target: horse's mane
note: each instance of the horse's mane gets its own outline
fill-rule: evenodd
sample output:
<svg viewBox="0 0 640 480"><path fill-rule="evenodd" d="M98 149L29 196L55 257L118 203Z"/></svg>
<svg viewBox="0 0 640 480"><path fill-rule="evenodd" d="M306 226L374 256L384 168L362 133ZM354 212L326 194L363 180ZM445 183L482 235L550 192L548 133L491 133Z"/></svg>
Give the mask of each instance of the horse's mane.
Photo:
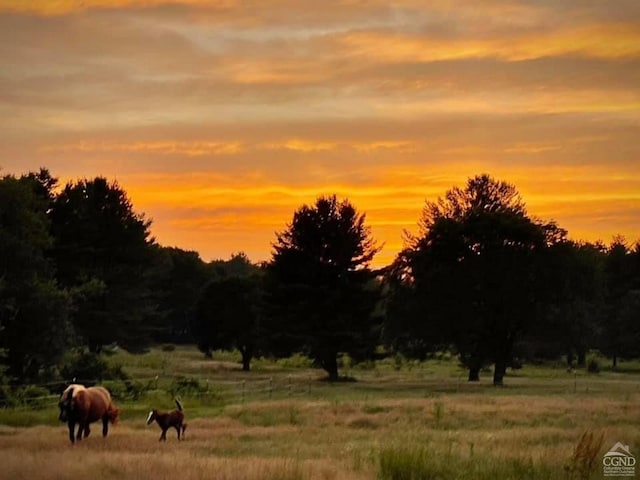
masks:
<svg viewBox="0 0 640 480"><path fill-rule="evenodd" d="M81 390L85 390L87 389L84 385L80 384L71 384L63 391L62 396L63 399L67 399L69 391L72 390L72 398L75 398L77 395Z"/></svg>

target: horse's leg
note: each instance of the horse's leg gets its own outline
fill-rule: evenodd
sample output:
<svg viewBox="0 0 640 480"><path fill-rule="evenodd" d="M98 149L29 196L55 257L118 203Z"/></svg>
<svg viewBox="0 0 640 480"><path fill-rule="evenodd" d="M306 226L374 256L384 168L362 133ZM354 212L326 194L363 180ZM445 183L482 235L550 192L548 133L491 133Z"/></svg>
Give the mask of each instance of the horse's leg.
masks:
<svg viewBox="0 0 640 480"><path fill-rule="evenodd" d="M87 438L90 434L91 430L90 429L90 425L88 421L85 425L84 430L84 438Z"/></svg>
<svg viewBox="0 0 640 480"><path fill-rule="evenodd" d="M109 418L107 414L105 414L102 419L103 427L102 431L103 437L106 437L108 433L108 430Z"/></svg>
<svg viewBox="0 0 640 480"><path fill-rule="evenodd" d="M82 435L85 428L85 426L83 422L79 422L78 424L79 424L78 430L76 436L76 440L78 441L82 440Z"/></svg>
<svg viewBox="0 0 640 480"><path fill-rule="evenodd" d="M162 431L159 441L166 441L166 433L167 429L165 428L163 428Z"/></svg>
<svg viewBox="0 0 640 480"><path fill-rule="evenodd" d="M69 436L70 440L72 444L75 443L75 437L74 433L75 429L75 423L70 421L68 422Z"/></svg>
<svg viewBox="0 0 640 480"><path fill-rule="evenodd" d="M180 429L180 425L178 424L179 425L174 425L175 430L176 428L177 434L178 441L180 441L181 436Z"/></svg>

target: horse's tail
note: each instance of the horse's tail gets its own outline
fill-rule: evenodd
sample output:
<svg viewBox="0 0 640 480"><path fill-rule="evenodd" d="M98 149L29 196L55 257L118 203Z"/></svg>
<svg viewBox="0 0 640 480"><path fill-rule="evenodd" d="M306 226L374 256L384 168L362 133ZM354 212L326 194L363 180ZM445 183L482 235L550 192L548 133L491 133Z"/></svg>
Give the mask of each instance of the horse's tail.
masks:
<svg viewBox="0 0 640 480"><path fill-rule="evenodd" d="M182 405L178 399L175 399L175 402L179 411L183 411L183 409Z"/></svg>
<svg viewBox="0 0 640 480"><path fill-rule="evenodd" d="M112 404L110 404L107 411L107 416L109 420L112 424L114 424L118 421L119 415L119 409L117 408Z"/></svg>

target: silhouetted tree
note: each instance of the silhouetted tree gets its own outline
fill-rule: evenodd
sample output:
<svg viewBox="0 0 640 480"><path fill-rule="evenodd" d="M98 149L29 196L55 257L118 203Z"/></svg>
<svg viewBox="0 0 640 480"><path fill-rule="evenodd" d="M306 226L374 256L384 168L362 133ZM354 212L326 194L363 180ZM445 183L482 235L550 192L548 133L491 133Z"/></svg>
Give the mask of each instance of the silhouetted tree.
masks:
<svg viewBox="0 0 640 480"><path fill-rule="evenodd" d="M217 259L210 262L209 267L212 271L213 275L219 278L227 276L247 276L257 274L259 271L259 267L251 262L248 256L243 252L238 252L232 254L228 260Z"/></svg>
<svg viewBox="0 0 640 480"><path fill-rule="evenodd" d="M616 237L608 249L605 263L606 287L605 301L606 305L602 325L602 351L612 357L613 368L617 367L618 358L628 358L640 354L640 345L638 341L640 337L640 259L640 244L636 245L634 250L629 249L622 237Z"/></svg>
<svg viewBox="0 0 640 480"><path fill-rule="evenodd" d="M457 348L462 361L469 369L469 381L478 380L481 367L488 362L494 363L494 384L502 384L507 367L511 361L516 340L537 314L543 291L541 287L540 254L548 244L563 236L553 224L544 225L529 218L523 202L514 186L505 182L497 181L487 175L480 175L468 180L465 189L454 187L435 202L426 201L420 224L420 235L410 239L410 244L398 259L407 273L422 310L416 318L422 321L435 323L442 328L441 334ZM434 332L434 327L414 326L414 332Z"/></svg>
<svg viewBox="0 0 640 480"><path fill-rule="evenodd" d="M196 304L203 288L214 276L213 269L202 260L197 252L184 250L174 247L159 247L158 252L155 273L153 280L153 288L158 305L158 313L161 318L160 330L155 336L158 340L167 341L194 341L190 330L194 317Z"/></svg>
<svg viewBox="0 0 640 480"><path fill-rule="evenodd" d="M52 244L47 216L49 195L55 183L45 170L18 178L7 176L0 179L0 350L5 350L1 360L8 368L9 375L22 382L48 379L54 367L71 340L71 330L68 320L70 302L67 292L58 287L54 278L54 267L47 258L47 253ZM37 179L38 175L49 178L44 186Z"/></svg>
<svg viewBox="0 0 640 480"><path fill-rule="evenodd" d="M539 359L556 358L566 353L568 367L573 368L577 359L577 366L585 366L586 352L597 345L599 333L599 325L603 309L603 297L605 289L605 280L603 272L605 255L600 246L587 243L580 243L564 240L550 246L542 259L544 275L543 284L547 294L543 313L527 332L527 340L530 350L529 355Z"/></svg>
<svg viewBox="0 0 640 480"><path fill-rule="evenodd" d="M252 276L228 276L216 279L208 284L202 292L198 301L192 326L192 330L199 349L210 357L212 350L237 348L242 356L243 371L249 371L251 360L255 355L260 341L259 337L260 301L260 276Z"/></svg>
<svg viewBox="0 0 640 480"><path fill-rule="evenodd" d="M104 178L98 177L92 180L81 180L75 183L68 183L56 197L51 208L52 230L55 239L54 258L57 264L59 281L74 293L75 310L73 320L75 329L92 352L99 352L103 345L116 342L129 349L138 349L149 341L150 323L155 313L148 286L150 270L154 257L149 229L151 222L135 212L124 190L116 183L110 183Z"/></svg>
<svg viewBox="0 0 640 480"><path fill-rule="evenodd" d="M413 277L410 254L408 249L399 254L390 267L386 270L384 278L386 288L385 319L383 331L383 341L392 351L404 354L408 358L426 359L428 355L442 349L448 349L451 342L451 335L447 323L438 321L443 317L436 314L435 309L440 304L432 305L427 295L420 295L416 293L422 290L421 284L426 280L422 274L417 279ZM443 287L442 291L446 292L449 290ZM423 274L428 274L429 270L425 270Z"/></svg>
<svg viewBox="0 0 640 480"><path fill-rule="evenodd" d="M337 354L344 352L357 359L370 355L378 341L379 333L373 315L379 299L380 287L368 265L379 249L372 239L370 230L365 224L365 215L358 213L348 200L338 201L336 196L319 197L313 206L304 205L294 213L293 220L286 230L278 234L271 260L267 266L267 304L269 315L267 326L271 351L277 355L285 355L294 351L303 351L328 373L330 380L338 380Z"/></svg>

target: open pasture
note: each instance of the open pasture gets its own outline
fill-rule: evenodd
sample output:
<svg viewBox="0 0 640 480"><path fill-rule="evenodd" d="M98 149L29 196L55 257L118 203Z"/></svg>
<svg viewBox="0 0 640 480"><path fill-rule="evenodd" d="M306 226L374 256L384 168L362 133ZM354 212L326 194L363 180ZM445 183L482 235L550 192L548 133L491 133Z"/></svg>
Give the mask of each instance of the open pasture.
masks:
<svg viewBox="0 0 640 480"><path fill-rule="evenodd" d="M116 359L132 377L157 374L160 388L143 394L136 400L121 400L122 419L104 440L96 427L89 438L72 447L68 441L66 427L57 421L55 405L36 411L9 409L0 412L0 479L66 479L70 478L113 479L325 480L480 479L553 479L602 478L602 456L618 441L628 446L640 458L640 374L605 372L595 375L569 373L560 368L530 367L509 374L504 388L493 388L488 373L480 384L467 384L454 361L432 361L419 364L382 363L362 369L353 367L348 373L358 381L329 384L320 380L321 373L305 366L257 362L253 373L239 372L232 358L215 358L209 362L189 349L170 352L153 351L130 362L126 354ZM149 408L172 409L172 397L163 390L169 371L209 379L208 389L227 394L182 396L188 423L185 442L178 442L174 431L168 431L166 442L158 442L159 428L144 423ZM590 474L572 455L584 431L603 436L602 446L592 455L595 465ZM283 386L267 392L250 389L250 385L268 383ZM244 397L237 387L244 385Z"/></svg>

